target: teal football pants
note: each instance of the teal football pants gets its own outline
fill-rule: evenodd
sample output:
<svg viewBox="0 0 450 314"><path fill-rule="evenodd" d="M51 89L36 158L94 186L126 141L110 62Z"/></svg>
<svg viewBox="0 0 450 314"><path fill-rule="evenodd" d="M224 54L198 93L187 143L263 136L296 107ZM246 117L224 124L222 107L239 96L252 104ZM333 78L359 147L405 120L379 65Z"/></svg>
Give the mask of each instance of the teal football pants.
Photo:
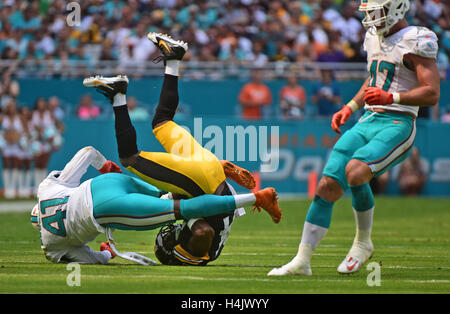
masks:
<svg viewBox="0 0 450 314"><path fill-rule="evenodd" d="M349 130L344 133L334 146L323 172L323 175L335 179L340 185L344 191L348 189L348 184L345 173L345 168L348 162L352 159L357 159L367 164L370 168L375 177L380 175L401 162L407 158L414 143L415 136L416 132L415 121L413 117L403 114L381 113L366 111L359 121Z"/></svg>
<svg viewBox="0 0 450 314"><path fill-rule="evenodd" d="M139 179L127 175L115 173L108 173L94 178L91 182L91 189L93 204L93 216L100 225L104 227L110 227L122 230L151 230L172 222L176 220L174 210L174 204L173 200L159 198L162 192L155 187ZM213 216L231 211L236 208L234 197L230 196L203 195L190 199L184 199L180 200L180 213L185 219Z"/></svg>

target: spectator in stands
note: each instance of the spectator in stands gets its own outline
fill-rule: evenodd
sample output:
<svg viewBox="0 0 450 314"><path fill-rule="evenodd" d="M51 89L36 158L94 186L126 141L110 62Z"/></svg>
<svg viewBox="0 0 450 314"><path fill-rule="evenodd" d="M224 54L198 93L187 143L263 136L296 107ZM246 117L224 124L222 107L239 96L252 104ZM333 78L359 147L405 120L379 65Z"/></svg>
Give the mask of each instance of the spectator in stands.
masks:
<svg viewBox="0 0 450 314"><path fill-rule="evenodd" d="M144 121L149 120L150 116L148 112L144 107L138 106L138 103L135 97L128 97L127 100L128 109L131 120L136 121Z"/></svg>
<svg viewBox="0 0 450 314"><path fill-rule="evenodd" d="M325 69L321 71L321 81L313 87L313 92L312 101L317 107L317 112L318 116L326 117L330 116L339 110L339 105L341 102L341 98L338 86L333 80L333 74L332 70Z"/></svg>
<svg viewBox="0 0 450 314"><path fill-rule="evenodd" d="M54 60L62 57L89 62L99 60L117 60L122 64L136 64L151 57L154 47L146 41L144 34L149 31L168 32L189 42L190 48L185 60L207 59L217 61L232 58L234 63L249 59L259 65L285 58L292 61L314 60L340 62L344 60L361 60L361 53L358 48L364 37L360 22L361 15L355 14L360 1L352 0L293 1L285 0L264 1L260 0L213 1L171 0L101 1L87 0L81 1L82 15L81 27L72 27L66 24L64 1L33 1L18 0L0 2L0 54L3 59ZM441 44L449 41L450 7L448 1L424 0L413 1L408 19L442 34ZM222 43L225 37L234 38L236 42ZM332 37L338 31L343 37L336 41ZM351 45L351 51L346 47L341 44ZM292 42L292 34L296 34L296 39ZM230 55L231 46L235 59ZM207 51L202 50L207 45ZM65 67L59 70L67 71Z"/></svg>
<svg viewBox="0 0 450 314"><path fill-rule="evenodd" d="M326 50L320 53L319 54L316 61L321 62L343 62L347 60L347 58L341 46L341 44L338 39L340 37L335 33L334 32L335 36L329 36L332 37L329 42L327 47Z"/></svg>
<svg viewBox="0 0 450 314"><path fill-rule="evenodd" d="M398 176L398 182L401 192L405 195L416 195L420 194L427 180L427 176L424 165L420 157L419 150L415 147L413 147L410 157L401 164Z"/></svg>
<svg viewBox="0 0 450 314"><path fill-rule="evenodd" d="M262 42L258 41L257 41L253 43L252 52L248 54L246 60L250 61L250 65L257 67L262 67L267 64L268 60L269 62L268 56L264 54L263 50L263 46Z"/></svg>
<svg viewBox="0 0 450 314"><path fill-rule="evenodd" d="M238 99L242 109L242 118L250 120L257 120L262 118L263 114L263 108L271 105L272 101L272 95L270 90L267 85L263 82L262 78L263 78L261 69L253 69L251 76L251 81L243 86L239 94Z"/></svg>
<svg viewBox="0 0 450 314"><path fill-rule="evenodd" d="M19 156L20 150L19 145L20 139L24 131L16 104L15 100L11 100L4 108L0 117L0 126L2 131L2 135L0 148L2 156L2 178L4 189L4 198L15 198L20 174L20 163Z"/></svg>
<svg viewBox="0 0 450 314"><path fill-rule="evenodd" d="M92 98L89 94L85 94L87 95L82 96L77 112L78 117L83 120L88 120L97 118L100 114L101 112L99 107L93 104L93 102Z"/></svg>
<svg viewBox="0 0 450 314"><path fill-rule="evenodd" d="M352 43L357 43L360 38L360 32L363 28L361 23L355 16L358 11L359 3L358 1L349 1L348 5L345 5L342 11L342 17L339 17L333 24L333 30L340 32L343 40Z"/></svg>
<svg viewBox="0 0 450 314"><path fill-rule="evenodd" d="M37 100L33 109L31 120L32 127L37 131L37 140L39 143L39 150L35 157L35 162L34 177L35 189L44 180L47 175L48 164L52 153L60 147L62 141L61 134L64 130L64 126L61 121L55 118L54 114L50 109L47 101L43 97L37 98Z"/></svg>
<svg viewBox="0 0 450 314"><path fill-rule="evenodd" d="M9 71L6 71L2 76L2 80L0 83L0 109L2 109L9 103L13 100L16 100L20 92L20 87L17 81L13 80Z"/></svg>
<svg viewBox="0 0 450 314"><path fill-rule="evenodd" d="M18 196L23 198L27 198L33 195L32 182L33 171L31 169L32 163L34 158L33 143L35 139L33 138L37 135L34 129L32 122L32 111L27 107L21 107L20 110L20 117L24 131L23 132L19 144L19 154L20 170L18 184Z"/></svg>
<svg viewBox="0 0 450 314"><path fill-rule="evenodd" d="M448 108L447 108L445 112L442 115L440 119L441 122L446 123L450 123L450 107Z"/></svg>
<svg viewBox="0 0 450 314"><path fill-rule="evenodd" d="M283 119L289 120L291 119L296 120L300 120L304 117L306 102L306 93L303 87L298 84L295 74L292 73L287 76L287 84L284 86L282 88L279 95L279 104L281 112Z"/></svg>
<svg viewBox="0 0 450 314"><path fill-rule="evenodd" d="M63 109L61 108L59 99L57 96L53 96L49 98L48 102L49 110L52 112L56 119L57 119L60 121L62 121L64 119L65 113Z"/></svg>

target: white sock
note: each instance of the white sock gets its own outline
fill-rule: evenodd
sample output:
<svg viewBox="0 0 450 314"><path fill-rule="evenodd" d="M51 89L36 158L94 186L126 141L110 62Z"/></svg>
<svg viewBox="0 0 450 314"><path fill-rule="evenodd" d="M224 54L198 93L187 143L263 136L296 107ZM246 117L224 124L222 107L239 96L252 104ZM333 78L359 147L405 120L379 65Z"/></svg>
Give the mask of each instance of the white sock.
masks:
<svg viewBox="0 0 450 314"><path fill-rule="evenodd" d="M126 99L126 95L121 93L117 93L113 98L113 105L114 107L126 105L127 104Z"/></svg>
<svg viewBox="0 0 450 314"><path fill-rule="evenodd" d="M19 188L20 190L20 196L25 197L30 197L31 191L31 171L26 169L22 171L21 176L21 183Z"/></svg>
<svg viewBox="0 0 450 314"><path fill-rule="evenodd" d="M17 168L13 168L11 172L10 186L11 192L12 193L11 196L14 197L16 196L17 188L19 183L20 177L20 170Z"/></svg>
<svg viewBox="0 0 450 314"><path fill-rule="evenodd" d="M180 61L178 60L167 60L166 63L165 70L165 74L167 74L175 76L179 76L179 69Z"/></svg>
<svg viewBox="0 0 450 314"><path fill-rule="evenodd" d="M365 211L356 211L354 208L353 210L355 218L356 226L356 232L355 241L359 241L364 242L370 241L371 232L372 228L373 218L374 207L370 209Z"/></svg>
<svg viewBox="0 0 450 314"><path fill-rule="evenodd" d="M11 169L3 169L2 174L2 178L4 190L4 192L5 198L9 192L10 194L11 180Z"/></svg>
<svg viewBox="0 0 450 314"><path fill-rule="evenodd" d="M24 171L20 170L19 171L17 182L18 192L19 196L24 196Z"/></svg>
<svg viewBox="0 0 450 314"><path fill-rule="evenodd" d="M300 266L309 265L312 257L313 250L309 244L301 243L300 243L297 255L294 257L289 264L287 265L296 267Z"/></svg>
<svg viewBox="0 0 450 314"><path fill-rule="evenodd" d="M250 206L254 204L256 200L256 198L254 194L252 193L247 193L249 194L245 194L233 195L235 200L236 206L237 208L241 207Z"/></svg>
<svg viewBox="0 0 450 314"><path fill-rule="evenodd" d="M20 176L21 172L18 168L13 168L11 174L11 182L12 188L16 189L18 186L20 180Z"/></svg>
<svg viewBox="0 0 450 314"><path fill-rule="evenodd" d="M297 254L288 265L294 267L301 266L310 265L311 258L313 252L320 242L325 236L328 230L329 229L318 226L305 221L303 230L302 237L298 250Z"/></svg>
<svg viewBox="0 0 450 314"><path fill-rule="evenodd" d="M311 249L314 251L325 236L328 230L329 229L316 225L315 225L305 221L303 230L302 235L301 244L306 244L310 245Z"/></svg>

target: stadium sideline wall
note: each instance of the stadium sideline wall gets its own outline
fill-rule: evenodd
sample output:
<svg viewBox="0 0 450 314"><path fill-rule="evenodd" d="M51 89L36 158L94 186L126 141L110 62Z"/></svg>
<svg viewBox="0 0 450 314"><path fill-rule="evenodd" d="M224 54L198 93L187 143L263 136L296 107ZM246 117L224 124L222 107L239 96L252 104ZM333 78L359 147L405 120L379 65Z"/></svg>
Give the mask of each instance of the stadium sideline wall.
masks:
<svg viewBox="0 0 450 314"><path fill-rule="evenodd" d="M251 138L251 128L267 127L269 137L272 126L278 126L279 164L277 172L261 173L262 186L274 186L282 193L307 194L308 172L313 169L320 174L333 144L338 138L330 128L328 120L289 122L278 120L247 122L235 117L238 91L245 81L227 80L225 81L183 81L180 85L180 94L182 103L190 107L191 115L179 115L177 122L190 128L196 139L206 145L216 144L211 150L224 158L230 157L240 165L252 171L261 171L261 155L254 161L249 160L251 144L256 141L261 149L260 144L269 138ZM418 129L415 145L418 147L428 169L428 179L423 194L430 196L450 196L450 125L419 119L417 123ZM91 121L81 121L72 116L65 119L66 129L62 148L53 154L48 170L61 169L80 148L89 145L96 147L109 159L118 162L114 132L114 124L111 114L107 118ZM104 104L106 108L110 108L101 95L97 95L94 91L83 88L81 79L49 80L24 79L20 81L21 86L20 103L31 107L37 96L49 97L55 95L61 98L63 102L76 104L82 95L90 93L96 102ZM152 106L157 102L162 81L158 79L144 79L137 81L131 81L129 92L145 105ZM152 132L150 122L134 122L137 130L140 149L150 151L162 151L162 147L155 139ZM242 126L244 131L249 131L245 137L246 148L244 161L239 160L237 153L238 135L232 140L226 127ZM349 99L360 86L360 81L340 83L343 99ZM395 195L399 193L398 186L395 181L398 169L394 169L391 173L387 194ZM441 104L450 104L450 82L443 82ZM275 100L284 81L270 81L268 86L272 89ZM226 146L233 141L234 155L228 157ZM205 132L209 127L222 134L222 138L218 138L213 134ZM308 94L314 82L301 82ZM91 177L97 173L91 168L83 179ZM194 127L193 117L197 119Z"/></svg>

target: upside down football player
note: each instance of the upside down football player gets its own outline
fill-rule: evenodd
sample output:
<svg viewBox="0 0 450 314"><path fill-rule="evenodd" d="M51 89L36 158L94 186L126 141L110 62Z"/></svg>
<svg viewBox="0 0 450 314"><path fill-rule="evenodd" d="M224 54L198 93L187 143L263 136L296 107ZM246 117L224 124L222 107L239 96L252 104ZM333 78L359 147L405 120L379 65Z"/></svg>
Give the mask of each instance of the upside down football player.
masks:
<svg viewBox="0 0 450 314"><path fill-rule="evenodd" d="M63 262L75 262L89 264L105 264L116 255L107 242L101 244L99 253L86 245L93 240L101 233L105 233L106 228L143 231L157 228L180 219L192 219L227 213L239 207L252 205L263 208L275 219L279 209L271 188L248 194L220 196L216 195L203 195L189 199L173 200L166 197L166 193L139 179L121 173L120 167L113 162L106 160L104 156L93 147L86 147L78 151L62 171L52 171L46 179L39 185L37 194L39 201L34 207L31 213L32 224L40 230L41 246L48 260L56 263ZM80 181L90 165L100 171L100 175L81 183Z"/></svg>
<svg viewBox="0 0 450 314"><path fill-rule="evenodd" d="M191 197L205 194L230 195L235 193L231 185L226 182L226 177L249 189L254 188L255 184L253 177L249 172L227 161L219 161L215 155L198 144L189 132L176 124L173 119L179 103L178 86L179 63L188 49L187 44L163 34L149 33L148 38L160 49L165 65L165 73L159 101L152 123L154 135L168 153L138 151L136 140L136 133L130 119L126 102L126 94L129 81L125 75L107 78L99 76L84 79L84 86L93 87L108 98L113 105L115 120L115 126L119 157L122 165L145 181L165 191ZM235 215L239 216L240 212L234 210L227 213L208 217L188 220L184 224L162 228L155 243L155 254L163 264L175 264L204 265L216 259L220 254L227 238ZM274 222L279 222L281 215L274 217ZM275 199L276 194L273 189Z"/></svg>
<svg viewBox="0 0 450 314"><path fill-rule="evenodd" d="M436 64L438 47L436 34L424 27L409 26L404 17L410 5L408 0L362 0L359 10L365 14L363 24L367 31L363 47L367 53L369 76L353 99L332 117L332 129L341 134L340 128L354 112L363 107L366 111L359 121L338 140L323 171L323 176L318 185L317 192L307 214L297 255L287 264L268 273L269 276L297 275L311 275L310 261L313 252L325 236L330 225L333 205L350 188L352 199L352 205L356 222L356 234L351 249L336 270L343 274L357 272L372 255L374 251L371 235L374 207L374 199L369 183L372 178L378 176L407 158L413 145L416 133L415 121L420 106L433 106L438 102L440 93L439 82L439 74Z"/></svg>

